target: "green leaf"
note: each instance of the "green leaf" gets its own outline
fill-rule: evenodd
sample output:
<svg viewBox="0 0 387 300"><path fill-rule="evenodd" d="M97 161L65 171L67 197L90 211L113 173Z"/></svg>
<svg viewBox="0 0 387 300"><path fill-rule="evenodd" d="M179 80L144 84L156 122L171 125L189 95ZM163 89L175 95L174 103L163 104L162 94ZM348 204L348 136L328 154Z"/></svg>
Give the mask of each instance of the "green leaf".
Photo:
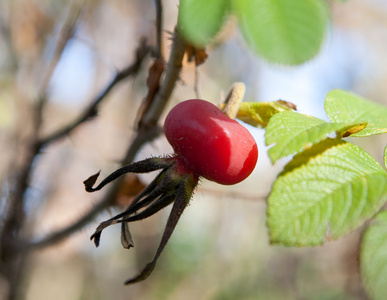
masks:
<svg viewBox="0 0 387 300"><path fill-rule="evenodd" d="M387 175L383 168L367 153L357 146L338 139L331 140L327 139L296 156L291 166L286 169L278 178L274 184L268 200L268 216L267 223L272 243L288 246L314 246L322 244L327 239L337 239L359 226L366 220L373 216L387 200Z"/></svg>
<svg viewBox="0 0 387 300"><path fill-rule="evenodd" d="M293 65L300 64L310 59L316 55L320 48L324 37L328 19L328 10L325 0L232 0L232 10L237 15L242 33L247 43L259 54L269 61Z"/></svg>
<svg viewBox="0 0 387 300"><path fill-rule="evenodd" d="M351 136L362 137L379 134L387 133L387 107L371 102L355 94L342 90L336 89L329 92L325 101L325 108L328 118L333 122L356 123L368 123L367 128Z"/></svg>
<svg viewBox="0 0 387 300"><path fill-rule="evenodd" d="M384 163L386 170L387 168L387 145L384 150Z"/></svg>
<svg viewBox="0 0 387 300"><path fill-rule="evenodd" d="M352 132L356 132L363 129L367 124L330 123L323 120L291 111L287 111L276 114L272 117L266 129L265 137L267 145L275 144L268 152L272 162L274 162L283 157L294 154L310 147L314 144L326 138L331 134L336 132L337 137L346 136Z"/></svg>
<svg viewBox="0 0 387 300"><path fill-rule="evenodd" d="M244 122L257 127L262 128L266 127L271 117L275 114L280 112L285 111L293 110L294 105L288 102L281 102L274 101L270 102L242 102L239 108L236 118Z"/></svg>
<svg viewBox="0 0 387 300"><path fill-rule="evenodd" d="M387 211L383 211L378 213L365 232L362 239L360 257L360 263L362 279L369 293L372 297L372 299L378 300L382 300L386 299L387 291L387 286L386 282L387 274Z"/></svg>
<svg viewBox="0 0 387 300"><path fill-rule="evenodd" d="M220 30L226 20L229 13L229 8L230 4L228 0L213 0L209 1L205 0L180 0L178 19L178 27L179 31L184 38L193 45L197 47L203 47L210 43L212 40Z"/></svg>

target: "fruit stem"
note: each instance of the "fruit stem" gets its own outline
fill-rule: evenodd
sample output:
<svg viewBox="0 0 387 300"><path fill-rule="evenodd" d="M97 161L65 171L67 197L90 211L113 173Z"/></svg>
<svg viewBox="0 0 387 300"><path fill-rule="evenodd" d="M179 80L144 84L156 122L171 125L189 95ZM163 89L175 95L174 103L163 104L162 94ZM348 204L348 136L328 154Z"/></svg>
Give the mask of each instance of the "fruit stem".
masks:
<svg viewBox="0 0 387 300"><path fill-rule="evenodd" d="M242 82L235 82L232 86L224 102L225 106L223 110L223 113L227 116L232 119L235 119L244 96L246 88L245 84Z"/></svg>

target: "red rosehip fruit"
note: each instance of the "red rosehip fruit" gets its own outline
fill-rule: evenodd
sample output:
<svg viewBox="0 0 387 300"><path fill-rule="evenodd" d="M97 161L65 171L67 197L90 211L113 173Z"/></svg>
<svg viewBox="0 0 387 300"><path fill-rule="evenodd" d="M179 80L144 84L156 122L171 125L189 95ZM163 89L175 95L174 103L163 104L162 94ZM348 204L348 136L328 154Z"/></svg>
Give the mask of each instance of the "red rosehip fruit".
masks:
<svg viewBox="0 0 387 300"><path fill-rule="evenodd" d="M169 113L166 118L164 126L164 131L167 139L173 148L180 163L184 163L193 173L220 184L229 185L235 184L240 182L247 178L252 172L257 162L258 156L258 149L255 140L248 130L236 121L228 117L217 107L213 104L204 100L196 99L192 99L180 103L173 108Z"/></svg>

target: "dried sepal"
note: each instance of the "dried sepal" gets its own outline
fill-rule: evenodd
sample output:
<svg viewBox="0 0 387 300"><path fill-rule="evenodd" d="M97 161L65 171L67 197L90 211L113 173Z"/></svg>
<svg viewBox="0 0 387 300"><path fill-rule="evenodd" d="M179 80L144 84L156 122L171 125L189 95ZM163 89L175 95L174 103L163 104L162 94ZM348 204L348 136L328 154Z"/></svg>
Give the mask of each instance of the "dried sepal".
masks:
<svg viewBox="0 0 387 300"><path fill-rule="evenodd" d="M160 255L173 232L180 217L192 196L194 190L198 183L199 177L186 168L182 161L180 161L174 157L166 158L150 158L124 167L114 172L105 178L97 187L93 188L99 174L95 174L85 181L85 186L88 191L93 192L100 189L110 182L122 175L129 172L142 173L149 172L160 169L161 170L154 180L141 192L140 192L125 211L101 223L90 238L98 248L100 242L102 231L107 227L111 225L121 223L121 243L125 249L129 249L134 246L128 223L145 219L151 216L170 204L174 203L158 248L153 260L135 277L125 282L125 284L132 284L144 280L151 274Z"/></svg>
<svg viewBox="0 0 387 300"><path fill-rule="evenodd" d="M276 102L281 105L291 109L293 110L297 110L297 106L291 102L283 100L279 99L281 100L277 100Z"/></svg>
<svg viewBox="0 0 387 300"><path fill-rule="evenodd" d="M122 223L121 226L121 242L122 246L126 249L131 249L129 248L134 247L134 243L132 238L128 223Z"/></svg>
<svg viewBox="0 0 387 300"><path fill-rule="evenodd" d="M125 285L137 283L144 280L149 277L153 270L159 257L167 243L173 232L184 210L188 204L191 198L198 181L197 177L191 174L192 175L188 175L184 178L179 186L174 203L159 245L155 255L152 261L146 265L144 269L140 273L134 277L125 281Z"/></svg>
<svg viewBox="0 0 387 300"><path fill-rule="evenodd" d="M144 160L127 165L119 169L112 173L103 180L97 187L93 188L93 184L94 185L99 175L99 171L97 174L93 175L84 181L85 188L87 192L93 192L97 191L101 189L106 185L111 182L123 175L127 173L147 173L158 170L166 168L172 165L174 162L172 158L159 158L153 157Z"/></svg>
<svg viewBox="0 0 387 300"><path fill-rule="evenodd" d="M93 187L99 176L101 171L100 171L95 174L91 176L83 182L85 187L85 190L88 192L92 192L93 190L92 186Z"/></svg>
<svg viewBox="0 0 387 300"><path fill-rule="evenodd" d="M101 223L97 228L94 234L89 238L95 242L96 247L99 246L101 234L104 229L109 226L117 223L138 221L149 217L173 202L176 196L176 189L179 183L179 178L174 173L173 168L165 168L155 178L133 201L129 207L123 212ZM100 185L107 181L107 178L113 178L113 174L118 173L115 171L104 180L103 180Z"/></svg>
<svg viewBox="0 0 387 300"><path fill-rule="evenodd" d="M99 225L94 233L90 238L90 240L93 240L94 238L94 243L96 247L98 247L100 243L100 239L102 231L107 227L113 224L117 224L118 223L116 219L114 218L112 218L110 219L99 224Z"/></svg>

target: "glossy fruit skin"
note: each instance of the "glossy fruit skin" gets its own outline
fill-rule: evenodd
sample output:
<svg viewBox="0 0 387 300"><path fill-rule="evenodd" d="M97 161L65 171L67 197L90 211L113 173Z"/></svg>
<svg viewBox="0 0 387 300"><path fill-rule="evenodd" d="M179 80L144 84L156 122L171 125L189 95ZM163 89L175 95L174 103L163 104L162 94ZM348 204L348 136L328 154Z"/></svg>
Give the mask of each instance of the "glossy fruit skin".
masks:
<svg viewBox="0 0 387 300"><path fill-rule="evenodd" d="M249 176L253 170L258 159L258 149L255 140L248 130L234 120L227 117L218 107L207 101L199 99L192 99L180 103L173 108L167 116L164 126L164 131L167 139L173 148L177 158L180 163L185 163L190 170L195 174L220 184L229 185L235 184L241 182Z"/></svg>

